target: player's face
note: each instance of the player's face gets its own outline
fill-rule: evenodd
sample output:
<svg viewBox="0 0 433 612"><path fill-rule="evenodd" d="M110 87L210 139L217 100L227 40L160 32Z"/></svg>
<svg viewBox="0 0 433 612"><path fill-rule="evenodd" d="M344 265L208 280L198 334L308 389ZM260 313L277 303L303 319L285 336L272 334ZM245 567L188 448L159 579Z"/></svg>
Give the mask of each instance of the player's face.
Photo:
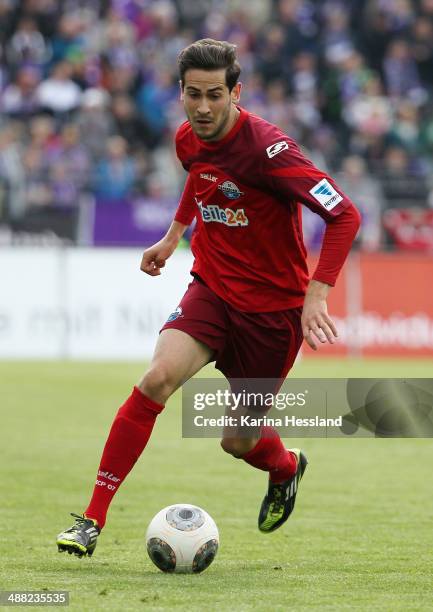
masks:
<svg viewBox="0 0 433 612"><path fill-rule="evenodd" d="M219 140L227 134L235 122L238 115L236 105L239 101L240 87L239 82L230 93L226 84L225 69L210 71L198 69L186 70L184 87L181 91L181 97L183 101L186 114L193 130L197 136L203 140L210 141Z"/></svg>

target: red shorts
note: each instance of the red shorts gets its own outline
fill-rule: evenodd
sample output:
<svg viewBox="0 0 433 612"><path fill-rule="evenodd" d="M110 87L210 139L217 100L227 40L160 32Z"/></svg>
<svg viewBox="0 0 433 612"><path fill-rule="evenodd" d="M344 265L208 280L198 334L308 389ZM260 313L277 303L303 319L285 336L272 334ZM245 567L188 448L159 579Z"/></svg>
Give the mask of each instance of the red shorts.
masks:
<svg viewBox="0 0 433 612"><path fill-rule="evenodd" d="M303 340L301 324L301 307L280 311L261 313L249 313L238 311L219 297L202 282L195 278L189 285L177 309L169 318L162 329L178 329L200 341L214 350L215 367L221 371L227 378L265 378L284 379L292 366Z"/></svg>

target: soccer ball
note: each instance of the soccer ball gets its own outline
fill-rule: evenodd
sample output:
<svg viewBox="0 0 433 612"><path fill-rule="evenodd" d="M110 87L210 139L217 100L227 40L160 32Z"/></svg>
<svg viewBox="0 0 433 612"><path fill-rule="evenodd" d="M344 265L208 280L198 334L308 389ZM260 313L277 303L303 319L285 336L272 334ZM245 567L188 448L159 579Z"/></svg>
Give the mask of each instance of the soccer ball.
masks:
<svg viewBox="0 0 433 612"><path fill-rule="evenodd" d="M207 512L196 506L188 504L175 504L160 510L151 521L147 530L146 537L147 550L150 558L157 567L164 572L187 573L199 573L205 570L213 561L217 553L219 542L219 535L217 527L214 521Z"/></svg>

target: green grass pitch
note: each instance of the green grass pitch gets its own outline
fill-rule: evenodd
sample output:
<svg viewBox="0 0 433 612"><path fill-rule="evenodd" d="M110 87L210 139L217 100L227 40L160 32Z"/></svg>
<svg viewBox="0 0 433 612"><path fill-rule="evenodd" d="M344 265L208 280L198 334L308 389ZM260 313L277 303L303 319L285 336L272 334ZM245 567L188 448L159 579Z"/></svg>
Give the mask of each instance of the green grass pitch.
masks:
<svg viewBox="0 0 433 612"><path fill-rule="evenodd" d="M310 462L300 489L294 514L283 528L270 535L259 534L256 525L258 508L265 490L266 475L223 453L217 440L182 440L180 432L180 395L176 393L159 419L147 449L113 501L108 522L92 560L56 553L55 535L73 522L67 513L84 509L95 477L98 460L113 415L144 368L138 363L23 363L0 363L1 447L0 562L0 590L69 590L72 611L100 610L277 611L296 610L431 610L433 605L432 560L433 523L432 508L433 440L313 439L298 440ZM199 576L167 575L158 571L148 559L143 539L148 522L160 508L175 502L190 502L206 508L219 526L221 545L217 558L208 570ZM431 362L419 361L303 360L295 367L295 376L431 376Z"/></svg>

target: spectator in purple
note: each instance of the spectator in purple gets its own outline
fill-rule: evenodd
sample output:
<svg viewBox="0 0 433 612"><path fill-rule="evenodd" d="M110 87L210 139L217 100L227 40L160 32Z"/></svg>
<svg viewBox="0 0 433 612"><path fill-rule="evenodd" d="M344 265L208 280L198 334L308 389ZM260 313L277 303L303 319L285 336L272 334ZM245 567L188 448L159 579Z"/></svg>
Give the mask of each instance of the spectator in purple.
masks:
<svg viewBox="0 0 433 612"><path fill-rule="evenodd" d="M429 191L425 176L419 173L405 149L400 146L393 146L388 148L385 154L384 162L382 172L379 176L386 201L387 208L407 208L417 206L423 208L427 206L428 196Z"/></svg>
<svg viewBox="0 0 433 612"><path fill-rule="evenodd" d="M28 143L29 147L34 147L41 150L43 157L43 162L46 167L49 164L51 159L58 154L59 149L60 139L56 131L55 123L53 118L47 115L37 115L29 122L29 133L30 139Z"/></svg>
<svg viewBox="0 0 433 612"><path fill-rule="evenodd" d="M403 148L415 157L419 155L422 148L420 111L417 106L408 100L404 100L399 102L395 109L394 120L389 139L392 143Z"/></svg>
<svg viewBox="0 0 433 612"><path fill-rule="evenodd" d="M72 208L77 207L79 204L81 190L78 184L74 181L67 164L64 160L60 159L55 163L49 167L49 180L51 188L52 204L57 207Z"/></svg>
<svg viewBox="0 0 433 612"><path fill-rule="evenodd" d="M83 92L81 97L79 113L77 113L76 121L80 135L80 141L86 148L92 160L95 161L104 156L108 137L114 133L114 124L112 116L109 109L110 96L103 88L90 88Z"/></svg>
<svg viewBox="0 0 433 612"><path fill-rule="evenodd" d="M338 81L341 99L344 105L352 102L357 97L362 94L365 87L369 80L373 77L374 73L366 66L365 61L361 54L355 51L350 51L338 66L338 70L339 74Z"/></svg>
<svg viewBox="0 0 433 612"><path fill-rule="evenodd" d="M348 10L340 3L334 2L326 2L323 10L325 17L325 26L322 30L321 38L326 60L331 64L337 63L353 52L353 37L350 28L350 23Z"/></svg>
<svg viewBox="0 0 433 612"><path fill-rule="evenodd" d="M136 107L132 98L125 94L119 94L113 98L111 109L113 116L116 132L126 140L133 152L139 151L144 146L149 149L154 148L157 142L151 129L138 113Z"/></svg>
<svg viewBox="0 0 433 612"><path fill-rule="evenodd" d="M420 16L416 20L412 29L411 40L411 47L413 55L417 65L419 74L424 86L429 87L431 92L432 86L433 64L433 19L424 16Z"/></svg>
<svg viewBox="0 0 433 612"><path fill-rule="evenodd" d="M116 202L120 201L132 195L135 182L135 167L133 159L128 154L126 141L121 136L114 136L108 139L106 156L100 161L96 169L95 184L95 195L107 201Z"/></svg>
<svg viewBox="0 0 433 612"><path fill-rule="evenodd" d="M170 110L170 106L177 102L179 94L178 84L174 81L172 73L168 68L163 68L155 74L154 79L145 82L140 89L137 96L137 101L139 110L143 118L152 131L156 140L161 141L168 126L168 114Z"/></svg>
<svg viewBox="0 0 433 612"><path fill-rule="evenodd" d="M291 92L294 104L294 110L296 118L300 124L312 128L320 124L321 119L319 111L319 82L317 70L317 62L314 54L307 52L302 52L293 58L293 66L291 82Z"/></svg>
<svg viewBox="0 0 433 612"><path fill-rule="evenodd" d="M58 25L56 34L53 38L52 43L52 54L53 52L52 62L55 63L68 59L70 54L82 49L84 44L84 39L82 35L84 24L78 13L65 13L60 19Z"/></svg>
<svg viewBox="0 0 433 612"><path fill-rule="evenodd" d="M361 133L361 134L384 135L388 133L391 127L393 114L392 107L389 100L384 94L382 84L378 75L372 75L363 85L358 95L352 99L350 103L345 105L343 112L343 117L346 123L351 129Z"/></svg>
<svg viewBox="0 0 433 612"><path fill-rule="evenodd" d="M278 0L277 5L277 18L284 30L285 45L284 46L284 57L289 60L295 55L301 51L317 51L318 47L318 38L317 7L315 2L306 2L302 0Z"/></svg>
<svg viewBox="0 0 433 612"><path fill-rule="evenodd" d="M262 77L258 72L253 72L247 81L246 87L242 92L242 103L251 112L258 115L263 115L266 110L267 104L266 90L265 90Z"/></svg>
<svg viewBox="0 0 433 612"><path fill-rule="evenodd" d="M135 37L135 31L133 27L129 22L124 20L112 10L109 15L109 19L103 30L101 43L107 57L109 64L115 68L128 66L133 68L137 66L138 60L137 53L135 47L136 42Z"/></svg>
<svg viewBox="0 0 433 612"><path fill-rule="evenodd" d="M388 22L390 31L394 34L400 35L402 36L407 34L414 20L414 9L412 0L375 0L379 7L384 13Z"/></svg>
<svg viewBox="0 0 433 612"><path fill-rule="evenodd" d="M2 200L1 205L0 218L12 220L20 218L25 211L26 204L25 193L25 173L23 163L23 148L21 144L23 124L9 122L4 129L0 130L0 183L3 188ZM5 196L7 191L7 199Z"/></svg>
<svg viewBox="0 0 433 612"><path fill-rule="evenodd" d="M384 205L384 200L382 191L379 182L369 173L364 159L357 155L352 155L345 158L342 165L342 170L337 176L338 183L342 190L350 197L357 197L362 218L362 224L358 235L358 239L361 249L367 251L374 251L380 249L381 239L381 216Z"/></svg>
<svg viewBox="0 0 433 612"><path fill-rule="evenodd" d="M406 40L402 39L396 39L391 42L387 49L383 63L383 68L387 93L392 97L398 98L402 98L407 96L420 103L425 97L425 93L421 86L418 70L411 48Z"/></svg>
<svg viewBox="0 0 433 612"><path fill-rule="evenodd" d="M258 42L257 47L259 51L256 55L256 70L261 76L266 85L275 79L288 78L290 73L288 59L285 52L286 37L284 28L279 24L273 23L266 26Z"/></svg>
<svg viewBox="0 0 433 612"><path fill-rule="evenodd" d="M48 179L49 177L47 168L44 162L44 156L42 148L35 145L31 145L25 149L23 157L25 176L25 201L26 211L36 208L50 206L53 202L53 198L52 187Z"/></svg>
<svg viewBox="0 0 433 612"><path fill-rule="evenodd" d="M24 16L18 24L17 28L6 46L6 56L8 61L11 65L20 66L24 64L29 64L41 66L45 64L51 57L51 50L40 31L38 30L36 22L32 19Z"/></svg>
<svg viewBox="0 0 433 612"><path fill-rule="evenodd" d="M77 124L68 123L63 126L61 131L59 145L56 156L53 159L54 166L58 163L64 167L68 177L79 190L84 189L88 186L90 181L91 163L87 149L83 145L80 141L80 134Z"/></svg>
<svg viewBox="0 0 433 612"><path fill-rule="evenodd" d="M12 117L16 117L25 118L37 112L40 108L36 93L36 89L40 81L40 75L38 69L29 66L21 68L17 73L14 81L8 85L0 96L0 108L2 112L7 114Z"/></svg>

